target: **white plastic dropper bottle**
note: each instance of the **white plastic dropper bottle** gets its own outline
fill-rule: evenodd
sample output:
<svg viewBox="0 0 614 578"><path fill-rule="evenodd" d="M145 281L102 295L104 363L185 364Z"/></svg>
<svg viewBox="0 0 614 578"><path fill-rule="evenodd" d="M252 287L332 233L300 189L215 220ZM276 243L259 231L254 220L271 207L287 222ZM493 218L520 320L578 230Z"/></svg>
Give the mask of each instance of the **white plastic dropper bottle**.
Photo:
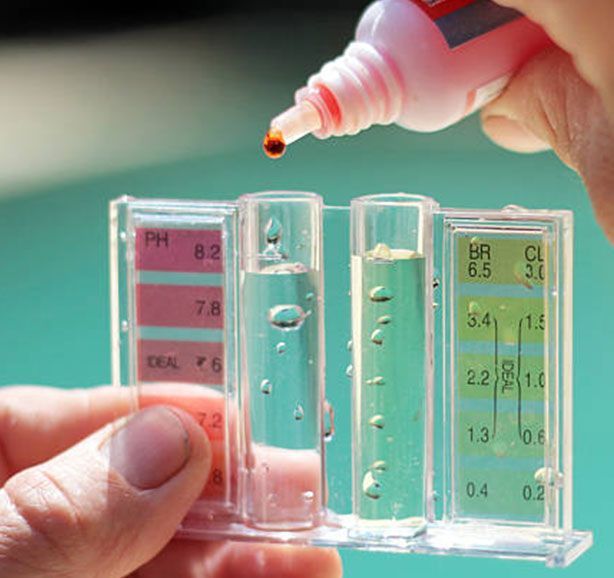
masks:
<svg viewBox="0 0 614 578"><path fill-rule="evenodd" d="M340 57L325 64L295 95L296 104L272 120L263 146L270 157L281 157L287 145L310 133L320 138L355 134L375 124L396 124L415 131L430 132L450 126L478 109L501 93L516 69L551 42L542 29L515 11L498 5L489 0L378 0L368 7L358 25L355 38Z"/></svg>

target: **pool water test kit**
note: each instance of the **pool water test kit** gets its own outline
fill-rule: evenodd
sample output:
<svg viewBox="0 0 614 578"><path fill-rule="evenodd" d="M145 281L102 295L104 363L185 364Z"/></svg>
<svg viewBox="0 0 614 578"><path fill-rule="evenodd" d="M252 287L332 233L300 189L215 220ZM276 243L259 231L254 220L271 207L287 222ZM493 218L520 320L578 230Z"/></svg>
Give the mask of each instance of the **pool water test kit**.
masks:
<svg viewBox="0 0 614 578"><path fill-rule="evenodd" d="M592 545L592 532L575 530L572 521L572 313L573 223L570 211L526 209L512 205L499 210L447 209L431 198L408 194L374 195L354 199L349 207L327 207L317 194L296 192L249 193L232 202L120 198L111 204L111 274L113 382L132 389L135 410L142 404L167 403L189 412L204 428L212 444L213 464L201 496L183 522L178 534L192 538L245 540L361 548L369 550L536 560L551 566L566 567Z"/></svg>

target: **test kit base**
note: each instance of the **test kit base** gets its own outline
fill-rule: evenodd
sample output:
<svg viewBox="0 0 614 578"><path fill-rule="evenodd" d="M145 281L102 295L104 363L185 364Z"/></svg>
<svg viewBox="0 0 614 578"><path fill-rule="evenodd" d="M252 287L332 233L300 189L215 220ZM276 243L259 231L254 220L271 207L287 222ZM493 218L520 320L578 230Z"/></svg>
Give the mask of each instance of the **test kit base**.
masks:
<svg viewBox="0 0 614 578"><path fill-rule="evenodd" d="M572 471L572 312L573 228L571 212L507 207L500 210L444 209L428 197L400 193L356 198L349 207L325 207L317 194L296 192L245 194L236 202L119 199L111 204L111 275L113 382L131 388L135 409L155 404L172 404L194 416L211 441L212 467L201 496L180 526L180 537L305 544L412 553L524 559L565 567L592 545L592 533L574 530Z"/></svg>
<svg viewBox="0 0 614 578"><path fill-rule="evenodd" d="M404 537L392 531L390 536L384 531L364 531L356 530L354 519L336 520L342 525L330 526L326 525L302 532L266 532L238 523L212 525L210 520L193 513L188 516L178 534L180 538L225 539L354 549L395 553L407 553L524 560L540 562L550 567L567 567L593 545L592 532L550 533L541 529L524 528L519 532L518 526L496 526L484 524L434 522L428 525L428 531L413 537Z"/></svg>

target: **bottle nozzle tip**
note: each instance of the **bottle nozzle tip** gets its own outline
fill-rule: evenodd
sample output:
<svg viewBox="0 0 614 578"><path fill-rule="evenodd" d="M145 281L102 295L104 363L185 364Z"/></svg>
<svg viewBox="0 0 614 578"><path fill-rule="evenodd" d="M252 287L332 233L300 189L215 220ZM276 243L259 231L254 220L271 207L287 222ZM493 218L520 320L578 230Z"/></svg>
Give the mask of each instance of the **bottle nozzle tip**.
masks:
<svg viewBox="0 0 614 578"><path fill-rule="evenodd" d="M296 104L280 114L271 121L270 128L263 142L263 147L267 155L272 158L278 158L282 156L287 146L310 133L319 130L321 126L321 120L320 115L314 106L305 100Z"/></svg>

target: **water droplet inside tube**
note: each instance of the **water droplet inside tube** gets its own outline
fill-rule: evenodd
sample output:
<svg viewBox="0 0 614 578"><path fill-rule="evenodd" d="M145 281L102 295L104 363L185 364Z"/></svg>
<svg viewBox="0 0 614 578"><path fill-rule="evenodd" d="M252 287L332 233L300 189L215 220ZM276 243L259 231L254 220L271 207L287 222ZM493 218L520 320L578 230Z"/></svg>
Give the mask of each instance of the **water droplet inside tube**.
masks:
<svg viewBox="0 0 614 578"><path fill-rule="evenodd" d="M393 295L390 290L383 286L376 286L369 291L369 296L370 300L377 303L389 301L393 299Z"/></svg>
<svg viewBox="0 0 614 578"><path fill-rule="evenodd" d="M301 326L307 316L304 311L300 306L296 305L283 304L272 307L269 311L268 317L271 324L280 329L287 330L292 330L297 329Z"/></svg>
<svg viewBox="0 0 614 578"><path fill-rule="evenodd" d="M383 429L385 425L384 417L380 414L379 414L370 418L368 422L370 426L371 426L377 429Z"/></svg>

